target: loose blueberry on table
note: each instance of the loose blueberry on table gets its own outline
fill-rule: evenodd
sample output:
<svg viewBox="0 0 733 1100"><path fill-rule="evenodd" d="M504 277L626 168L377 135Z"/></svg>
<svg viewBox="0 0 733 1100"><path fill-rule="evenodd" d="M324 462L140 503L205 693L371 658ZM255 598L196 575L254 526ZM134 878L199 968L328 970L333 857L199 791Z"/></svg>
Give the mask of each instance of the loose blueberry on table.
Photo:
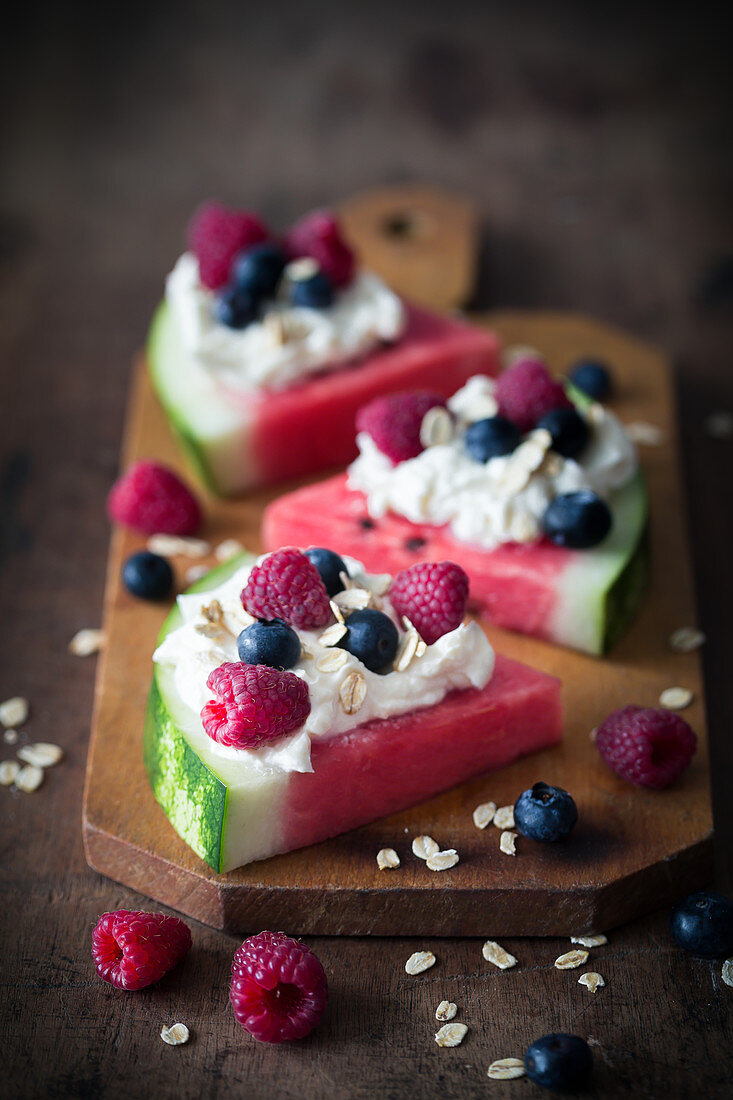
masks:
<svg viewBox="0 0 733 1100"><path fill-rule="evenodd" d="M162 600L171 594L174 578L172 569L168 561L160 555L147 551L140 551L130 556L124 563L122 572L123 582L130 593L140 598L148 600Z"/></svg>
<svg viewBox="0 0 733 1100"><path fill-rule="evenodd" d="M516 826L522 835L535 840L545 842L556 842L566 839L570 834L578 819L577 807L571 795L562 788L549 785L543 782L538 782L530 789L523 792L517 800L514 807L514 817Z"/></svg>
<svg viewBox="0 0 733 1100"><path fill-rule="evenodd" d="M705 958L713 958L727 956L733 953L733 903L720 894L709 892L700 892L687 897L673 909L670 918L670 929L675 940L686 951Z"/></svg>
<svg viewBox="0 0 733 1100"><path fill-rule="evenodd" d="M528 1049L525 1055L525 1070L530 1080L543 1088L559 1091L571 1091L585 1084L590 1076L593 1066L592 1054L586 1042L580 1037L563 1033L556 1033L547 1035L535 1041Z"/></svg>
<svg viewBox="0 0 733 1100"><path fill-rule="evenodd" d="M584 359L578 361L570 370L568 374L569 381L578 389L596 401L604 401L610 396L612 385L610 372L607 366L598 360Z"/></svg>

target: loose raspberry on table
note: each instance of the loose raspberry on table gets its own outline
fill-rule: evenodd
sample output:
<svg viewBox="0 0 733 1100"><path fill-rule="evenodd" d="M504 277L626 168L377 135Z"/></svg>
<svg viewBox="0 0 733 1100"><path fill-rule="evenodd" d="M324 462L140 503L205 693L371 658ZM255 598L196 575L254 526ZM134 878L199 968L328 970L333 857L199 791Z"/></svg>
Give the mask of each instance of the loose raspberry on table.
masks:
<svg viewBox="0 0 733 1100"><path fill-rule="evenodd" d="M316 629L325 625L332 616L328 593L317 569L305 554L295 548L284 548L268 555L261 563L253 567L241 596L243 607L253 617L269 620L279 618L297 629Z"/></svg>
<svg viewBox="0 0 733 1100"><path fill-rule="evenodd" d="M407 617L427 644L432 644L445 634L457 628L464 618L469 588L469 580L463 569L453 562L445 561L438 563L419 563L400 572L394 577L389 592L389 597L396 614Z"/></svg>
<svg viewBox="0 0 733 1100"><path fill-rule="evenodd" d="M356 263L354 253L343 238L340 225L336 217L329 210L316 210L306 215L292 227L285 237L285 250L292 260L308 256L317 262L321 270L336 288L345 288L353 279Z"/></svg>
<svg viewBox="0 0 733 1100"><path fill-rule="evenodd" d="M529 432L541 417L553 410L573 407L561 383L552 378L543 362L530 358L520 360L500 374L496 382L495 394L500 415L514 422L522 432Z"/></svg>
<svg viewBox="0 0 733 1100"><path fill-rule="evenodd" d="M690 727L678 714L666 709L645 708L630 705L611 713L598 728L595 743L602 758L615 773L633 784L654 789L663 789L675 781L688 767L696 750L697 737Z"/></svg>
<svg viewBox="0 0 733 1100"><path fill-rule="evenodd" d="M313 952L304 944L281 933L264 932L246 939L233 958L230 998L237 1021L255 1038L261 1041L275 1043L303 1038L317 1026L324 1013L328 998L328 985L323 966Z"/></svg>
<svg viewBox="0 0 733 1100"><path fill-rule="evenodd" d="M180 919L160 912L150 912L120 910L105 913L99 918L92 934L92 954L97 972L102 979L120 989L137 990L156 982L185 957L191 946L191 934L187 925Z"/></svg>
<svg viewBox="0 0 733 1100"><path fill-rule="evenodd" d="M107 511L111 519L144 534L156 534L161 533L185 536L192 535L199 529L202 519L201 508L193 494L176 473L166 467L149 460L142 460L135 463L119 478L110 491L107 501Z"/></svg>
<svg viewBox="0 0 733 1100"><path fill-rule="evenodd" d="M310 713L309 689L305 680L293 673L263 665L250 665L239 662L225 662L209 674L206 686L218 696L204 705L200 714L204 728L209 737L223 745L239 748L255 748L286 735L302 725Z"/></svg>
<svg viewBox="0 0 733 1100"><path fill-rule="evenodd" d="M199 261L199 277L203 286L211 290L221 289L229 281L232 264L238 253L269 238L269 231L259 217L252 212L231 210L216 202L208 202L201 206L195 213L189 226L189 246Z"/></svg>
<svg viewBox="0 0 733 1100"><path fill-rule="evenodd" d="M425 415L432 407L445 406L444 398L439 394L428 391L409 391L397 393L374 399L358 411L356 418L357 431L369 434L380 451L396 463L415 457L422 452L423 446L420 440L420 428Z"/></svg>

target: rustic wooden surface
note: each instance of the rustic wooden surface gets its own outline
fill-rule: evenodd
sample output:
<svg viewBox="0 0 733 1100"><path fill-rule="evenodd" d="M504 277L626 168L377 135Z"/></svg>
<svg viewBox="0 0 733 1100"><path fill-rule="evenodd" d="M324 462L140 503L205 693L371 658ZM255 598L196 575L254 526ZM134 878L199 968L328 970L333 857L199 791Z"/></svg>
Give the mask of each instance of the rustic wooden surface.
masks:
<svg viewBox="0 0 733 1100"><path fill-rule="evenodd" d="M370 186L421 178L469 192L479 206L487 236L479 304L578 310L607 319L662 346L677 360L683 452L705 651L720 880L729 889L733 838L729 791L733 766L730 619L732 584L727 552L733 533L730 499L731 445L705 434L706 415L733 406L730 366L733 251L730 223L729 59L712 11L615 5L604 15L590 5L390 4L377 0L366 8L324 3L316 21L312 4L287 17L280 6L259 10L255 26L249 5L209 5L107 6L104 21L43 4L16 8L2 40L6 161L2 179L0 520L1 698L20 691L33 702L28 735L63 743L68 756L32 798L4 791L1 894L3 1087L8 1096L85 1097L363 1097L530 1095L527 1083L490 1084L484 1074L492 1057L516 1053L543 1031L564 1027L597 1040L595 1096L725 1097L731 1077L731 990L721 984L719 966L684 956L668 940L665 911L617 931L594 963L608 982L593 998L549 963L566 946L560 940L508 940L523 966L503 974L491 972L480 957L480 941L312 940L328 972L333 998L324 1026L307 1043L281 1051L255 1046L235 1028L223 993L236 940L196 924L190 962L151 990L126 997L98 983L87 957L90 930L99 911L142 904L143 898L88 871L82 852L80 810L95 664L66 654L69 635L100 620L108 532L103 497L116 471L130 356L138 346L190 210L206 193L262 207L276 222ZM432 1040L432 1012L440 997L454 997L472 1030L460 1048L440 1051ZM427 976L409 980L402 969L407 954L434 945L440 962ZM160 1025L177 1017L192 1026L193 1043L174 1050L158 1040Z"/></svg>

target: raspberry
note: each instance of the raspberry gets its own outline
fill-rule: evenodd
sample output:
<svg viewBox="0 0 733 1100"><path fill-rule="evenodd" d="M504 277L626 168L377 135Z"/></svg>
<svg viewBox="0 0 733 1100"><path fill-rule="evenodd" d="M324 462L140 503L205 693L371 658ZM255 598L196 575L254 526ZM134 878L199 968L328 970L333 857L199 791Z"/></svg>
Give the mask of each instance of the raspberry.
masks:
<svg viewBox="0 0 733 1100"><path fill-rule="evenodd" d="M415 457L424 450L420 440L420 428L425 414L433 407L445 405L443 396L429 391L410 391L397 393L374 399L358 411L356 419L357 431L369 434L380 451L396 463Z"/></svg>
<svg viewBox="0 0 733 1100"><path fill-rule="evenodd" d="M562 385L551 377L544 363L536 359L522 359L500 375L496 383L495 393L499 414L514 422L522 432L527 432L533 428L541 417L552 410L574 408L566 395Z"/></svg>
<svg viewBox="0 0 733 1100"><path fill-rule="evenodd" d="M200 207L192 217L188 233L190 247L198 259L200 282L208 289L217 290L223 287L229 280L232 263L238 253L269 238L267 227L256 215L248 211L237 211L229 209L215 202L209 202Z"/></svg>
<svg viewBox="0 0 733 1100"><path fill-rule="evenodd" d="M401 571L394 577L389 592L389 597L395 611L400 616L406 616L426 643L431 644L445 634L457 628L463 620L468 596L469 580L463 569L453 562L446 561L438 563L420 563Z"/></svg>
<svg viewBox="0 0 733 1100"><path fill-rule="evenodd" d="M201 509L196 499L181 479L171 470L152 461L145 460L134 463L114 484L107 498L107 509L110 519L145 534L162 533L185 536L193 534L198 530L202 519Z"/></svg>
<svg viewBox="0 0 733 1100"><path fill-rule="evenodd" d="M207 685L219 698L205 704L201 712L204 728L209 737L223 745L239 748L255 748L288 734L303 724L310 712L309 688L306 682L294 673L261 665L250 665L239 662L225 662L209 674Z"/></svg>
<svg viewBox="0 0 733 1100"><path fill-rule="evenodd" d="M261 1041L275 1043L303 1038L317 1026L324 1013L328 997L327 981L321 962L306 945L281 933L264 931L247 939L236 952L233 960L230 998L236 1019L253 1037Z"/></svg>
<svg viewBox="0 0 733 1100"><path fill-rule="evenodd" d="M602 758L617 775L636 785L657 789L665 788L677 779L688 767L696 750L697 739L691 728L677 713L664 709L643 708L630 705L611 713L598 729L595 744Z"/></svg>
<svg viewBox="0 0 733 1100"><path fill-rule="evenodd" d="M326 210L316 210L305 216L291 228L285 239L285 249L292 259L307 257L314 259L333 285L340 288L346 287L353 279L355 267L355 255L346 243L342 236L339 222L331 212Z"/></svg>
<svg viewBox="0 0 733 1100"><path fill-rule="evenodd" d="M92 953L97 972L102 979L120 989L137 990L156 982L185 957L191 946L191 934L187 925L180 919L158 912L120 910L102 914L92 932Z"/></svg>
<svg viewBox="0 0 733 1100"><path fill-rule="evenodd" d="M253 567L241 596L244 609L254 617L268 620L279 618L297 629L313 629L325 626L332 614L327 590L316 568L301 550L293 548L284 548L269 555L259 564Z"/></svg>

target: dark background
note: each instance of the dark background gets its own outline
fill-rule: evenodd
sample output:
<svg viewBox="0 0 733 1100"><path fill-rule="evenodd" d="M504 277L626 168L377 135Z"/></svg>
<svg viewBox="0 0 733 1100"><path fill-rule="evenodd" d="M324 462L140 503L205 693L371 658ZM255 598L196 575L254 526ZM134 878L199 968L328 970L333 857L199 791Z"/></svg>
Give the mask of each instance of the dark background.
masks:
<svg viewBox="0 0 733 1100"><path fill-rule="evenodd" d="M480 203L487 237L475 305L569 308L616 323L665 347L677 365L684 466L703 628L711 730L719 764L714 770L721 881L730 885L731 568L731 442L710 439L702 427L709 412L732 408L733 268L730 48L716 8L553 3L311 3L296 4L18 5L4 28L0 66L4 165L0 209L0 699L20 692L32 700L34 737L63 744L69 757L32 797L2 791L3 1051L9 1096L223 1095L237 1087L251 1096L482 1096L492 1088L516 1096L530 1086L489 1084L485 1066L544 1031L576 1023L570 1004L556 1004L545 971L531 967L511 985L486 973L474 941L444 943L440 983L406 986L399 973L413 942L319 941L334 993L327 1023L310 1043L283 1053L256 1048L235 1034L222 994L234 941L196 926L192 962L154 989L126 999L99 985L86 957L89 928L101 910L143 901L86 869L81 845L80 810L94 664L69 657L65 648L75 629L99 623L108 530L102 503L116 469L130 359L140 344L192 207L208 196L259 209L276 224L373 184L411 180L454 186ZM616 934L604 970L608 983L581 1026L603 1040L597 1060L599 1095L722 1095L730 1080L730 992L714 969L670 950L663 913ZM429 1016L442 995L473 1005L477 1039L436 1059ZM195 1041L186 1048L161 1050L158 1028L176 1017L195 1027ZM526 964L559 954L560 944L526 941L511 948Z"/></svg>

